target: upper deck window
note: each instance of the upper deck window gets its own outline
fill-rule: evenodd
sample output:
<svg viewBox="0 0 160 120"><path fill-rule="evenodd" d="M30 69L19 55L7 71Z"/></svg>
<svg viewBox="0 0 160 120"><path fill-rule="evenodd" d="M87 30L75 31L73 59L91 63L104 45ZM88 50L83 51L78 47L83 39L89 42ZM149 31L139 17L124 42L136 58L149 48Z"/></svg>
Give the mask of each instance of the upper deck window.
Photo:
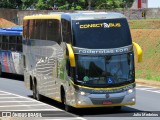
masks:
<svg viewBox="0 0 160 120"><path fill-rule="evenodd" d="M101 49L114 48L127 46L132 44L130 32L128 25L127 20L123 18L124 19L115 19L97 20L75 20L72 25L73 27L74 46L84 48L97 49Z"/></svg>

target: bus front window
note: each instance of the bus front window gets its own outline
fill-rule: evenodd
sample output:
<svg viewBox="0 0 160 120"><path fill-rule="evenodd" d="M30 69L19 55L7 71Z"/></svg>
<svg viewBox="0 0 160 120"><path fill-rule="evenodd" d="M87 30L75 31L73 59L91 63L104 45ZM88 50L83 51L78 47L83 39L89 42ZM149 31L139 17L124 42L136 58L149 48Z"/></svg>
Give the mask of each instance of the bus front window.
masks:
<svg viewBox="0 0 160 120"><path fill-rule="evenodd" d="M77 58L76 80L76 82L82 85L94 87L97 87L116 86L132 82L134 81L134 76L133 57L133 53L129 53L127 54L118 55L110 56L86 56L78 55Z"/></svg>

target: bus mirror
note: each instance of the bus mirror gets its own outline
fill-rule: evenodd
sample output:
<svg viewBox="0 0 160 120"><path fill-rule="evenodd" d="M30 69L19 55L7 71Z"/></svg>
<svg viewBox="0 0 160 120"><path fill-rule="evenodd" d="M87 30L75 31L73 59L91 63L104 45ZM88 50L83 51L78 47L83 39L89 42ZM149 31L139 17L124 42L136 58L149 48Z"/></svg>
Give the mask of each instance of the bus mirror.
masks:
<svg viewBox="0 0 160 120"><path fill-rule="evenodd" d="M71 67L75 67L76 66L75 63L75 58L73 50L70 44L67 44L67 47L69 54L70 63Z"/></svg>
<svg viewBox="0 0 160 120"><path fill-rule="evenodd" d="M133 42L133 46L137 49L136 50L138 57L138 62L141 62L142 60L142 49L141 48L137 43Z"/></svg>

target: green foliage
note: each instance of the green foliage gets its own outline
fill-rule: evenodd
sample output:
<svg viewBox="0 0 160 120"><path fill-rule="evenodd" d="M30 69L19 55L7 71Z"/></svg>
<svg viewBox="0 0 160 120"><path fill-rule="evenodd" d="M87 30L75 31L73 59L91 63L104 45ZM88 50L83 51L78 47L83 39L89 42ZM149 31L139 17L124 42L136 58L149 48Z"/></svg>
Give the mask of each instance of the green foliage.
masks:
<svg viewBox="0 0 160 120"><path fill-rule="evenodd" d="M89 8L94 9L107 9L122 8L127 6L131 6L131 5L133 2L133 0L0 0L0 8L8 8L25 9L32 9L34 8L40 10L49 9L55 7L56 7L62 10L84 10Z"/></svg>
<svg viewBox="0 0 160 120"><path fill-rule="evenodd" d="M37 4L35 6L37 10L43 10L47 8L47 5L46 5L44 0L38 0Z"/></svg>
<svg viewBox="0 0 160 120"><path fill-rule="evenodd" d="M22 2L21 10L22 9L24 10L30 7L34 2L34 0L21 0Z"/></svg>
<svg viewBox="0 0 160 120"><path fill-rule="evenodd" d="M15 2L18 0L0 0L0 8L16 8L17 7L17 3ZM15 4L14 5L14 3L15 3Z"/></svg>

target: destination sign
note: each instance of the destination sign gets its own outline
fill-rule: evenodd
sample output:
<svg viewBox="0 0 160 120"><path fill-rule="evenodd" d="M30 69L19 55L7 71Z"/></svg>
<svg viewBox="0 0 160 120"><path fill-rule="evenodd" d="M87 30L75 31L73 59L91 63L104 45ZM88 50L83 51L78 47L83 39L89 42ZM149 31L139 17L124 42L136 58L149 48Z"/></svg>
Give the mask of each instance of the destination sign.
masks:
<svg viewBox="0 0 160 120"><path fill-rule="evenodd" d="M104 49L91 49L83 48L73 47L74 53L76 54L91 55L109 55L118 54L131 52L133 49L132 45L127 46L118 48Z"/></svg>

